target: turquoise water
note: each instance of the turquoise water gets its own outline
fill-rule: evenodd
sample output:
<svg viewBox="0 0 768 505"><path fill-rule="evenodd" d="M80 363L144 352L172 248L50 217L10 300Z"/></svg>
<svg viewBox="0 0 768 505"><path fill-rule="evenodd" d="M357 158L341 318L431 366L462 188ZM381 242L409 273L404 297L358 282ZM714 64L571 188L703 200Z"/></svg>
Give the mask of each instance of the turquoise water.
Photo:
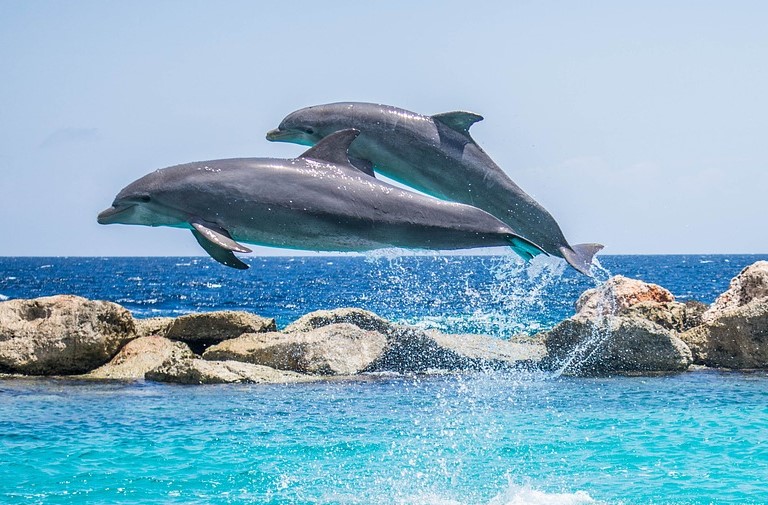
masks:
<svg viewBox="0 0 768 505"><path fill-rule="evenodd" d="M366 381L274 386L174 386L154 384L94 384L41 380L0 382L0 500L4 503L140 503L490 504L561 503L651 504L768 503L768 374L696 372L677 376L646 378L569 379L536 374L411 377L376 377Z"/></svg>
<svg viewBox="0 0 768 505"><path fill-rule="evenodd" d="M605 504L616 505L768 504L768 372L728 373L708 371L661 377L581 379L529 373L497 373L448 376L376 376L357 381L293 385L178 386L149 383L93 383L51 379L0 380L0 504L437 504L442 505ZM279 326L311 310L360 305L390 319L457 332L489 333L502 338L520 331L535 333L570 315L578 295L594 283L554 263L535 263L526 268L510 257L428 257L251 258L247 273L224 268L205 258L0 258L0 299L70 293L122 303L140 317L222 309L244 309L277 318ZM743 267L767 256L607 256L600 261L613 272L664 285L682 300L712 301Z"/></svg>

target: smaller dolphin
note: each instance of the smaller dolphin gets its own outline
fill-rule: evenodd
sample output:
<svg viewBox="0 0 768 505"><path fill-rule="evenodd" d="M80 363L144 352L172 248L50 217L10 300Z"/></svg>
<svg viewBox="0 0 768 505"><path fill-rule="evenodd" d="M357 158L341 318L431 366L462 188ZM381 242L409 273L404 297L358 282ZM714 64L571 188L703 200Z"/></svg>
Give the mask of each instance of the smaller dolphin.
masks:
<svg viewBox="0 0 768 505"><path fill-rule="evenodd" d="M329 251L362 251L391 247L443 250L508 245L523 257L531 258L542 251L538 247L486 212L471 206L439 200L395 187L368 175L351 165L347 155L348 146L358 135L360 131L349 129L331 134L296 159L247 158L197 162L160 169L131 183L117 195L111 207L98 214L98 222L173 227L190 229L198 242L209 255L224 265L240 269L249 267L233 254L252 252L239 242L294 249Z"/></svg>
<svg viewBox="0 0 768 505"><path fill-rule="evenodd" d="M350 158L355 166L371 173L373 169L392 179L439 198L476 206L495 216L548 253L563 258L578 271L589 276L593 255L604 246L597 244L569 244L556 221L547 211L508 177L470 136L469 128L483 118L475 113L459 111L426 116L391 106L367 103L343 102L309 107L295 111L283 119L278 128L267 133L267 140L313 145L328 135L341 129L354 128L362 132L350 148Z"/></svg>

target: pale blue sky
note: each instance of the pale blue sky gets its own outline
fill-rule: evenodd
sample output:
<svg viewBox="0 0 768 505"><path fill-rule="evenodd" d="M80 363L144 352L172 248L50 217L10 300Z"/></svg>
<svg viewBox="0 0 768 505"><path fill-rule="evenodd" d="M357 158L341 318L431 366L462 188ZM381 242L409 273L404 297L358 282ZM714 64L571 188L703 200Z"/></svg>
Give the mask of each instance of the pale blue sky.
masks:
<svg viewBox="0 0 768 505"><path fill-rule="evenodd" d="M268 143L263 136L290 111L312 104L352 100L386 103L429 114L459 109L474 111L487 118L473 127L474 137L509 175L553 214L571 242L604 242L606 253L768 253L768 3L736 1L550 2L546 1L368 2L0 1L0 214L3 218L0 255L203 255L190 233L174 229L97 225L96 216L123 186L154 169L187 161L244 156L294 157L303 150L300 146Z"/></svg>

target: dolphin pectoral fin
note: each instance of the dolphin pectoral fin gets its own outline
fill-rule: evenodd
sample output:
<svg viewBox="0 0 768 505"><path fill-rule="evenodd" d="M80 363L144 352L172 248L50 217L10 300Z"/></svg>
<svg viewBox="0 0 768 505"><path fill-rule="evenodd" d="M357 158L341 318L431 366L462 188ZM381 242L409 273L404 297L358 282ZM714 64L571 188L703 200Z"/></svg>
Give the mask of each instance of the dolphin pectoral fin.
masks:
<svg viewBox="0 0 768 505"><path fill-rule="evenodd" d="M221 248L231 251L245 253L250 253L252 250L240 244L231 238L229 232L219 227L208 223L204 223L199 220L194 220L190 222L191 226L208 241L216 245Z"/></svg>
<svg viewBox="0 0 768 505"><path fill-rule="evenodd" d="M345 129L333 133L324 138L313 147L303 153L299 158L306 158L333 163L340 165L351 166L350 160L348 156L348 150L350 145L361 132L355 129Z"/></svg>
<svg viewBox="0 0 768 505"><path fill-rule="evenodd" d="M370 161L365 159L353 157L349 157L349 162L356 168L367 175L375 178L375 174L373 168L373 163Z"/></svg>
<svg viewBox="0 0 768 505"><path fill-rule="evenodd" d="M539 254L549 255L542 248L531 242L517 235L510 235L508 239L510 246L514 252L527 261L529 261Z"/></svg>
<svg viewBox="0 0 768 505"><path fill-rule="evenodd" d="M582 274L592 277L591 268L594 255L604 247L603 245L591 243L589 244L576 244L569 247L563 246L558 249L563 254L563 258L574 268Z"/></svg>
<svg viewBox="0 0 768 505"><path fill-rule="evenodd" d="M463 111L452 111L454 112L449 112L437 114L430 116L433 120L441 123L460 133L468 135L469 129L473 124L484 119L483 116L474 113Z"/></svg>
<svg viewBox="0 0 768 505"><path fill-rule="evenodd" d="M230 267L243 270L248 269L248 265L237 258L231 250L223 248L215 243L210 241L201 233L194 229L193 228L192 232L196 240L207 253L216 261Z"/></svg>

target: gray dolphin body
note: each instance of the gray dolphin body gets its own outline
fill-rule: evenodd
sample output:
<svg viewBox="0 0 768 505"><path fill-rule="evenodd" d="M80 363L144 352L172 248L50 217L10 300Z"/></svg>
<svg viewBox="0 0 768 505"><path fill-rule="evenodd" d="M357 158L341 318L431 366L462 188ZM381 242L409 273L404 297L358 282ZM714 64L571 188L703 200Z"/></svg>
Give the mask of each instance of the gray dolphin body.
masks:
<svg viewBox="0 0 768 505"><path fill-rule="evenodd" d="M238 242L286 248L325 251L363 251L389 247L428 249L455 249L507 245L529 258L540 252L536 246L518 236L510 227L484 211L467 205L442 201L395 187L367 175L351 165L347 157L347 149L359 132L355 130L343 130L330 135L296 159L247 158L196 162L157 170L130 184L117 195L112 206L98 215L98 222L189 228L201 246L217 261L234 268L249 268L232 253L252 251Z"/></svg>
<svg viewBox="0 0 768 505"><path fill-rule="evenodd" d="M336 131L349 128L361 130L360 136L350 147L350 157L361 170L376 170L384 175L435 197L476 206L492 214L548 253L562 258L579 271L589 276L593 255L603 247L598 244L569 245L555 219L505 174L470 136L469 127L483 117L469 112L455 112L426 116L390 106L365 103L336 103L300 109L288 115L277 128L267 134L267 140L312 145Z"/></svg>

